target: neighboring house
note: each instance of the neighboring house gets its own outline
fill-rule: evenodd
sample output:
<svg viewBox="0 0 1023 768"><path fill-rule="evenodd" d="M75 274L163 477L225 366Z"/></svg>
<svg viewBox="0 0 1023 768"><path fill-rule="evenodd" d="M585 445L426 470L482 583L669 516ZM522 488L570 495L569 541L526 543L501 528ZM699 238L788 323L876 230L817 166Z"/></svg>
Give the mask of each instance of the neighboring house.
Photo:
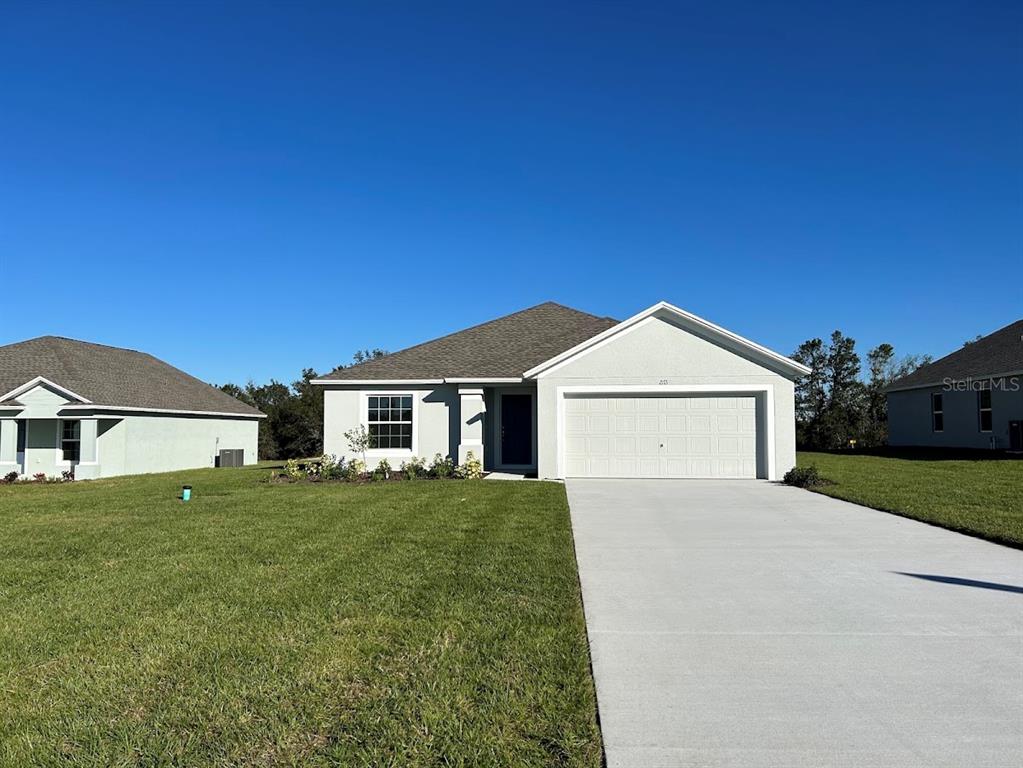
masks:
<svg viewBox="0 0 1023 768"><path fill-rule="evenodd" d="M915 446L1023 450L1023 320L1019 320L895 381L887 389L889 444L893 446Z"/></svg>
<svg viewBox="0 0 1023 768"><path fill-rule="evenodd" d="M51 477L73 468L77 480L212 466L222 449L242 449L245 463L256 462L259 411L149 355L140 352L49 336L0 347L0 477L13 471L23 475L44 474Z"/></svg>
<svg viewBox="0 0 1023 768"><path fill-rule="evenodd" d="M622 323L549 302L331 374L313 382L324 387L324 440L326 453L353 456L344 433L363 425L376 441L367 458L371 467L385 457L394 467L411 456L449 455L462 463L470 450L491 470L536 473L541 477L667 477L777 478L795 464L794 379L809 371L802 365L662 301Z"/></svg>

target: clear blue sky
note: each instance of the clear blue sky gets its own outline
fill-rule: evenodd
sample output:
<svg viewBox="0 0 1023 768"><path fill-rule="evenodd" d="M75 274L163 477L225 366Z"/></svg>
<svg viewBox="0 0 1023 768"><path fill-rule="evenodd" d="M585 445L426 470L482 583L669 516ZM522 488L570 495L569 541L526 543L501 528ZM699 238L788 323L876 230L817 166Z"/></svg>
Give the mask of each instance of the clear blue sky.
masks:
<svg viewBox="0 0 1023 768"><path fill-rule="evenodd" d="M803 339L841 328L865 347L889 340L900 352L941 354L1023 315L1023 6L1019 2L821 3L237 3L8 2L0 13L0 344L49 333L146 350L211 382L294 378L305 365L325 372L363 346L399 348L546 300L623 318L663 298L787 354Z"/></svg>

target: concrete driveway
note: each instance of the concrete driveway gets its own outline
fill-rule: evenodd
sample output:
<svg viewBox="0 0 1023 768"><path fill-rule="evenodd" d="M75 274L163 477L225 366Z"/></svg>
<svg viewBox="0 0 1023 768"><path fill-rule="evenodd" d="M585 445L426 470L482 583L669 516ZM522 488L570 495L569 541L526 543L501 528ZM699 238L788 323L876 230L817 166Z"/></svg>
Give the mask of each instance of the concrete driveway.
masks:
<svg viewBox="0 0 1023 768"><path fill-rule="evenodd" d="M601 722L609 766L762 766L1009 767L1023 764L1023 552L807 492L758 481L636 481L590 480L567 482Z"/></svg>

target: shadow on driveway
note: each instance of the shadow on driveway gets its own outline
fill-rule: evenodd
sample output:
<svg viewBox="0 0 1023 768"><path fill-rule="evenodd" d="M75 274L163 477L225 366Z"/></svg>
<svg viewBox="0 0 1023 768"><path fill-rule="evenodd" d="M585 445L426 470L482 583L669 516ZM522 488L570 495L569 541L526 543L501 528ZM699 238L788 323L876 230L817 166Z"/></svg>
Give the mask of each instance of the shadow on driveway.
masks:
<svg viewBox="0 0 1023 768"><path fill-rule="evenodd" d="M893 573L929 581L986 589L1014 593L1019 594L1023 594L1023 587L976 580L945 576L894 571Z"/></svg>

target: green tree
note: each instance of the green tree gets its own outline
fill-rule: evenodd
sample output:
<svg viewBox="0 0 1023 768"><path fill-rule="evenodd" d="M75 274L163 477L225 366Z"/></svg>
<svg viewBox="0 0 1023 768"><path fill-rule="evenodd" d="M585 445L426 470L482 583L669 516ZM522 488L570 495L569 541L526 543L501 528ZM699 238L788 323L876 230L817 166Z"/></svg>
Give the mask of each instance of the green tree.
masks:
<svg viewBox="0 0 1023 768"><path fill-rule="evenodd" d="M828 449L846 446L849 440L858 438L864 400L864 386L859 380L860 361L855 349L855 341L836 330L827 343L819 338L810 339L800 345L791 357L810 368L810 373L798 379L795 384L797 444L805 448Z"/></svg>
<svg viewBox="0 0 1023 768"><path fill-rule="evenodd" d="M297 417L304 426L305 432L303 439L304 443L303 448L309 452L300 455L310 456L323 454L323 391L321 387L311 384L312 380L318 378L316 371L307 367L302 372L302 377L291 385L296 395L295 407L297 412Z"/></svg>
<svg viewBox="0 0 1023 768"><path fill-rule="evenodd" d="M353 365L355 365L372 360L378 359L385 356L390 353L382 349L378 348L358 350L353 354Z"/></svg>
<svg viewBox="0 0 1023 768"><path fill-rule="evenodd" d="M288 385L275 380L263 385L257 385L250 381L244 388L230 382L219 387L222 391L262 411L267 417L260 420L258 450L260 459L304 458L320 455L323 451L323 388L310 383L319 376L314 369L306 368L299 379ZM353 355L353 364L383 357L387 351L375 348L359 350ZM347 367L341 364L336 370Z"/></svg>
<svg viewBox="0 0 1023 768"><path fill-rule="evenodd" d="M810 368L810 373L795 380L795 400L797 443L801 446L817 446L821 444L821 436L822 422L827 404L827 383L825 370L828 354L823 341L819 337L803 342L792 356L797 361Z"/></svg>
<svg viewBox="0 0 1023 768"><path fill-rule="evenodd" d="M860 438L866 389L860 379L861 363L855 348L855 340L837 330L832 333L825 366L825 375L828 391L823 423L822 447L839 448L847 446L850 440Z"/></svg>
<svg viewBox="0 0 1023 768"><path fill-rule="evenodd" d="M893 346L887 343L883 343L867 352L868 379L866 385L866 396L861 439L865 445L882 445L887 439L887 399L885 389L890 381L889 374L895 354Z"/></svg>
<svg viewBox="0 0 1023 768"><path fill-rule="evenodd" d="M835 330L827 343L818 338L807 340L791 356L810 368L810 373L796 380L795 389L797 444L801 447L815 449L834 449L848 446L850 440L856 440L858 446L867 447L884 444L887 439L886 387L894 381L930 361L928 357L911 355L898 360L891 344L883 343L867 352L867 380L862 379L862 364L855 348L855 340Z"/></svg>
<svg viewBox="0 0 1023 768"><path fill-rule="evenodd" d="M868 446L882 445L887 442L887 387L896 380L911 373L921 366L931 362L930 356L909 355L897 360L892 344L883 343L867 352L868 379L866 385L866 400L861 441Z"/></svg>

